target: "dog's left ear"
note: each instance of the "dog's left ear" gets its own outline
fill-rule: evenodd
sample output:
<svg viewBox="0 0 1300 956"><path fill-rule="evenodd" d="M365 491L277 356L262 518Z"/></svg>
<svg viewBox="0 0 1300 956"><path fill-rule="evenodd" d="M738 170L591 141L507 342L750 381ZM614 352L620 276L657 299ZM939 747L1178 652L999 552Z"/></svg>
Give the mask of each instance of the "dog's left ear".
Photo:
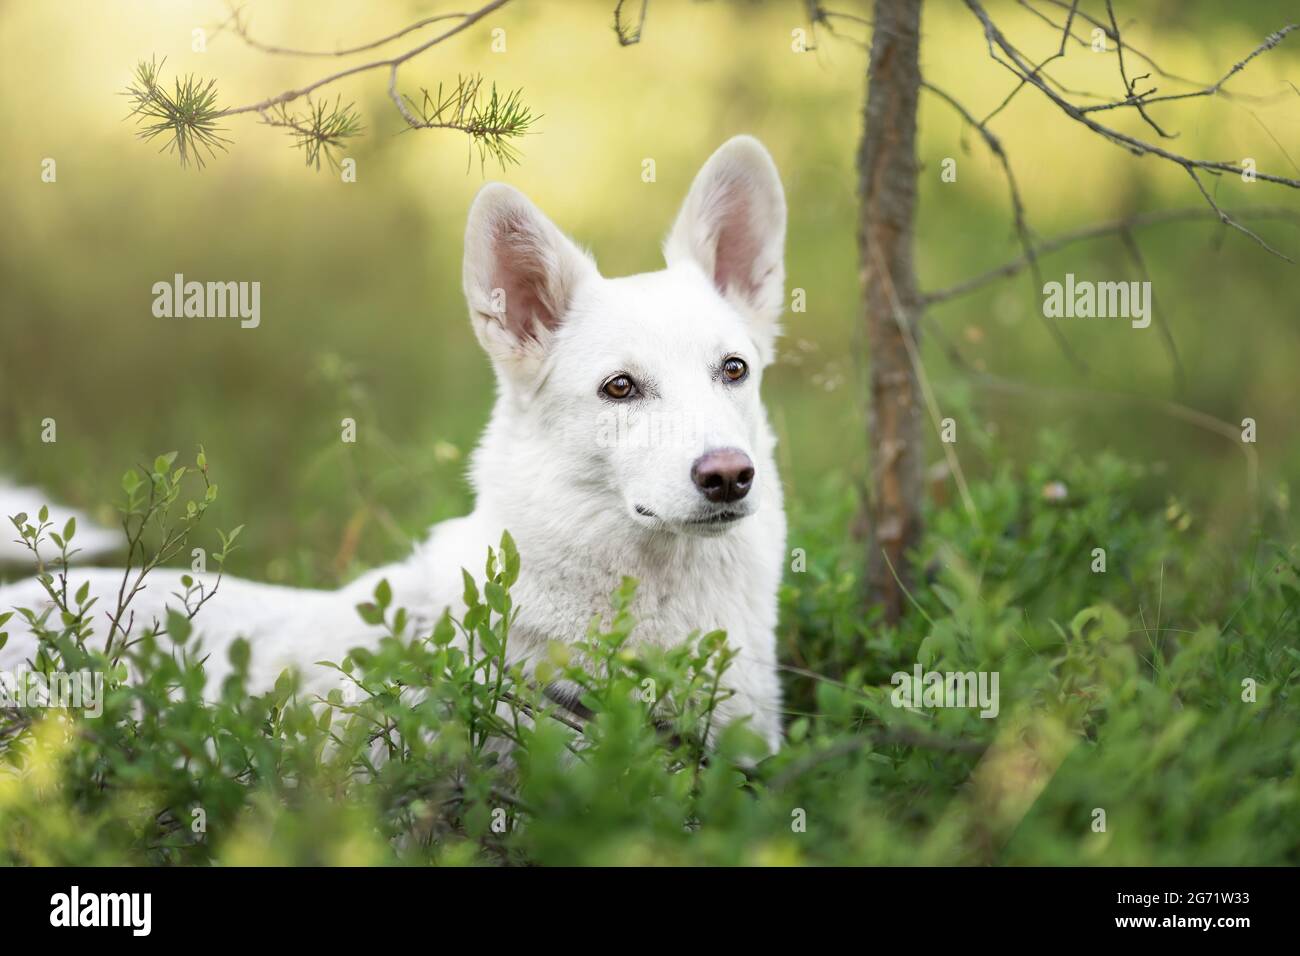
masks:
<svg viewBox="0 0 1300 956"><path fill-rule="evenodd" d="M779 175L770 154L758 140L750 136L737 136L727 141L709 158L695 179L664 246L665 261L670 268L679 262L692 261L711 279L718 291L751 320L756 340L770 362L784 304L784 247L786 224L786 204Z"/></svg>

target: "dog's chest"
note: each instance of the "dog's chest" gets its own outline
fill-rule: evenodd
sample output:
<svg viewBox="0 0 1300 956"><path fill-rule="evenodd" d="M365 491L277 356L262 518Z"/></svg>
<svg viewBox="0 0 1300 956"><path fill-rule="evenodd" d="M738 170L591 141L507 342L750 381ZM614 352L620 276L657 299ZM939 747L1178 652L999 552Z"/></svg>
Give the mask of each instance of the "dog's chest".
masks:
<svg viewBox="0 0 1300 956"><path fill-rule="evenodd" d="M693 633L725 629L733 646L749 646L770 636L775 624L781 541L779 530L755 527L754 534L695 541L667 541L640 551L592 552L581 549L525 562L525 572L516 588L519 632L528 643L550 640L575 641L584 637L594 616L607 624L613 615L611 596L626 576L638 581L631 611L636 624L633 639L672 647Z"/></svg>

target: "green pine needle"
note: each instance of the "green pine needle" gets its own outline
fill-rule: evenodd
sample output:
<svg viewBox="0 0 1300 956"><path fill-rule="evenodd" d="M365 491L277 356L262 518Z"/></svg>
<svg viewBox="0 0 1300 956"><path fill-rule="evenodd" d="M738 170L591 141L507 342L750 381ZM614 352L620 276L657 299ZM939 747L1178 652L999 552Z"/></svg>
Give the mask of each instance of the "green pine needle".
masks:
<svg viewBox="0 0 1300 956"><path fill-rule="evenodd" d="M359 135L364 129L359 114L352 103L343 106L339 97L332 105L324 101L314 102L308 97L305 113L291 113L282 103L272 111L262 113L263 121L269 125L286 128L294 140L293 146L304 151L307 165L320 171L322 154L332 168L338 169L337 152L343 149L347 141Z"/></svg>
<svg viewBox="0 0 1300 956"><path fill-rule="evenodd" d="M522 89L502 95L493 83L489 93L483 94L483 76L459 76L455 87L445 92L441 83L435 94L424 88L422 101L418 103L408 96L405 101L418 113L419 122L411 125L415 128L435 128L460 130L470 136L470 148L478 150L481 169L490 156L504 169L520 161L521 154L512 140L527 134L538 119L521 100Z"/></svg>
<svg viewBox="0 0 1300 956"><path fill-rule="evenodd" d="M216 105L215 80L203 81L192 74L184 78L176 77L174 93L169 93L159 81L161 69L166 59L160 63L153 59L149 62L141 61L137 66L134 82L122 93L130 99L132 105L127 118L134 118L140 126L136 136L146 141L166 137L160 152L176 152L183 168L192 160L201 168L205 165L205 152L209 159L229 141L220 135L222 129L216 121L223 113Z"/></svg>

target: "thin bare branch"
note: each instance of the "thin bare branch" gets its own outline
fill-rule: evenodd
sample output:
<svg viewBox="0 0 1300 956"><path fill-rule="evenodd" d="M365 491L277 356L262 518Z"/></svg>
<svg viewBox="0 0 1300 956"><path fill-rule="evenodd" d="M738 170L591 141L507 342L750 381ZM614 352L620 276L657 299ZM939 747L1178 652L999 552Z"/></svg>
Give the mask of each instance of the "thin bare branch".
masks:
<svg viewBox="0 0 1300 956"><path fill-rule="evenodd" d="M1200 160L1178 154L1106 126L1093 120L1078 107L1063 98L1038 76L1036 70L1016 47L1010 43L977 0L965 0L967 6L983 25L990 55L992 59L1041 92L1068 116L1112 142L1140 155L1150 154L1174 163L1193 173L1198 170L1214 173L1229 172L1241 174L1246 171L1235 162ZM1300 189L1300 180L1255 171L1254 178ZM1222 221L1241 231L1269 251L1288 261L1293 260L1280 254L1256 235L1228 217ZM1193 177L1207 201L1209 196L1197 176ZM1222 212L1211 201L1211 205L1222 218ZM999 49L1006 58L998 54Z"/></svg>
<svg viewBox="0 0 1300 956"><path fill-rule="evenodd" d="M1133 262L1142 280L1146 282L1150 291L1151 313L1173 365L1176 391L1181 392L1186 384L1185 371L1165 311L1156 296L1155 286L1150 279L1150 274L1138 243L1131 228L1123 228L1117 234Z"/></svg>
<svg viewBox="0 0 1300 956"><path fill-rule="evenodd" d="M861 26L872 26L873 22L868 18L857 15L826 9L819 0L805 0L808 20L815 34L818 29L825 29L832 37L849 42L865 50L870 46L866 40L839 32L835 24L835 20L841 20ZM816 49L815 44L811 44L808 49Z"/></svg>
<svg viewBox="0 0 1300 956"><path fill-rule="evenodd" d="M465 15L461 22L399 55L352 66L316 80L302 87L288 90L259 102L224 110L218 115L227 116L250 112L262 112L307 95L322 87L347 77L382 68L394 69L436 45L462 32L507 4L511 0L493 0L475 11Z"/></svg>
<svg viewBox="0 0 1300 956"><path fill-rule="evenodd" d="M397 31L370 42L349 48L330 51L307 50L277 46L258 41L250 34L248 21L243 17L244 7L231 5L231 18L221 28L229 27L249 46L264 53L304 57L341 57L355 54L377 48L434 23L467 17L471 14L460 12L435 15L421 19Z"/></svg>
<svg viewBox="0 0 1300 956"><path fill-rule="evenodd" d="M1259 489L1259 459L1254 444L1241 441L1241 426L1179 402L1132 393L1082 387L1064 387L1033 384L1010 380L988 373L977 373L973 378L973 384L993 390L1014 394L1047 396L1074 403L1091 403L1099 400L1140 405L1223 437L1243 453L1246 461L1246 492L1252 512L1256 505Z"/></svg>
<svg viewBox="0 0 1300 956"><path fill-rule="evenodd" d="M1219 207L1205 187L1195 168L1189 164L1184 167L1195 183L1206 201L1214 211L1222 223L1236 229L1252 239L1269 252L1276 256L1294 264L1294 260L1272 247L1260 236L1237 221L1226 213Z"/></svg>
<svg viewBox="0 0 1300 956"><path fill-rule="evenodd" d="M1038 243L1037 252L1040 258L1067 246L1080 242L1176 221L1208 221L1207 211L1201 207L1153 212L1091 225ZM1024 270L1029 263L1024 255L964 281L923 295L921 301L924 306L945 302L976 291L1001 279L1013 276ZM1300 211L1276 207L1257 207L1235 211L1235 216L1251 219L1277 219L1300 222Z"/></svg>
<svg viewBox="0 0 1300 956"><path fill-rule="evenodd" d="M622 10L626 0L618 0L614 12L614 23L613 28L617 36L620 46L630 46L639 43L642 37L642 33L647 14L649 0L641 0L638 21L634 28L622 21Z"/></svg>
<svg viewBox="0 0 1300 956"><path fill-rule="evenodd" d="M1026 221L1023 202L1011 165L999 138L988 129L985 122L977 121L963 105L949 94L923 80L921 87L938 96L959 113L965 121L977 131L1002 167L1008 186L1011 201L1014 227L1033 278L1035 295L1042 288L1043 282L1038 267L1034 241ZM1043 315L1043 321L1068 359L1080 370L1086 370L1086 364L1072 347L1057 324L1049 317Z"/></svg>
<svg viewBox="0 0 1300 956"><path fill-rule="evenodd" d="M1136 92L1137 79L1145 79L1146 75L1129 80L1124 59L1124 49L1118 24L1114 14L1112 0L1106 0L1106 9L1116 41L1118 66L1126 97L1137 110L1142 119L1162 138L1175 138L1176 134L1166 133L1148 114L1143 103L1143 98L1153 92L1154 88L1143 95Z"/></svg>
<svg viewBox="0 0 1300 956"><path fill-rule="evenodd" d="M1062 36L1060 46L1058 52L1058 56L1064 56L1068 40L1072 34L1072 26L1078 7L1078 0L1072 0L1068 15L1062 32Z"/></svg>
<svg viewBox="0 0 1300 956"><path fill-rule="evenodd" d="M1289 34L1300 27L1300 24L1289 24L1278 31L1269 35L1264 41L1242 60L1236 63L1220 80L1201 89L1182 93L1157 96L1146 94L1135 95L1130 88L1127 96L1122 100L1082 107L1080 111L1084 113L1103 111L1127 107L1137 108L1140 112L1153 103L1169 102L1222 94L1224 84L1243 69L1255 57L1274 48ZM1121 46L1120 61L1123 72L1122 50Z"/></svg>

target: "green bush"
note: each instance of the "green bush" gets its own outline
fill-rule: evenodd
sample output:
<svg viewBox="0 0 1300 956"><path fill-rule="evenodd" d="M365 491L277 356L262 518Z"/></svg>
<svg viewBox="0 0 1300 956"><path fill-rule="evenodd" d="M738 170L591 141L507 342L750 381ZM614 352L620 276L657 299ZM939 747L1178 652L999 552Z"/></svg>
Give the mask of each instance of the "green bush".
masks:
<svg viewBox="0 0 1300 956"><path fill-rule="evenodd" d="M82 592L69 595L56 560L44 577L59 614L24 615L42 634L38 669L98 669L108 675L104 714L96 719L56 709L0 710L0 861L12 864L1294 864L1300 862L1300 713L1295 699L1300 570L1294 552L1252 537L1243 556L1215 561L1184 505L1150 500L1144 470L1111 458L1081 462L1050 440L1027 475L1005 470L971 487L978 518L959 507L933 509L916 567L910 614L894 628L862 609L854 489L830 480L810 507L794 506L790 544L800 556L782 589L781 656L786 677L787 741L779 754L760 759L761 743L741 725L715 726L731 654L723 632L689 635L669 652L636 645L630 579L613 595L610 622L571 647L555 647L530 678L504 665L520 558L507 535L478 577L465 573L466 614L418 634L384 583L357 612L385 636L333 663L347 689L310 699L287 672L267 694L247 694L248 643L230 649L234 670L213 702L203 700L202 592L157 627L102 647ZM205 465L185 473L166 456L123 484L139 533L132 546L137 568L175 555L216 495ZM998 673L999 715L985 720L974 708L895 707L893 674L925 670ZM76 533L20 516L19 534L67 552ZM561 709L543 691L557 680L577 686L581 706ZM205 493L182 508L182 486L201 475ZM1094 572L1094 548L1105 548L1106 572Z"/></svg>

